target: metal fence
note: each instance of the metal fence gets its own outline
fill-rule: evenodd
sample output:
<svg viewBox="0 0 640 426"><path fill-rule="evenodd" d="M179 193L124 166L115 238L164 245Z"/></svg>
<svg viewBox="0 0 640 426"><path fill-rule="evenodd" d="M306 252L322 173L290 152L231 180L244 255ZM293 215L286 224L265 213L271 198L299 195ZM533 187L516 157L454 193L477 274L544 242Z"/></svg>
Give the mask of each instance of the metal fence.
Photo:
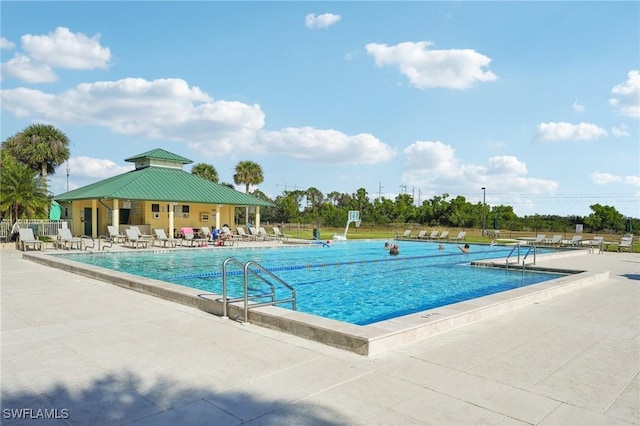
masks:
<svg viewBox="0 0 640 426"><path fill-rule="evenodd" d="M58 229L65 227L71 228L71 220L59 220L55 221L51 220L33 219L18 219L18 228L30 228L33 230L34 236L58 236ZM12 224L9 220L2 220L0 223L0 240L6 241L10 240Z"/></svg>

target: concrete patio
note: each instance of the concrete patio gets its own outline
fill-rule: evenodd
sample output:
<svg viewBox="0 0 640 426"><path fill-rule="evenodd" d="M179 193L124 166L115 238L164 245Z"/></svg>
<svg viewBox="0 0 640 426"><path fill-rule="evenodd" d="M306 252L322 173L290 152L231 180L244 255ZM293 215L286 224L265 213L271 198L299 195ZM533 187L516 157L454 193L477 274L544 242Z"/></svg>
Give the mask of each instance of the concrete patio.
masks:
<svg viewBox="0 0 640 426"><path fill-rule="evenodd" d="M2 424L41 424L43 416L58 417L47 421L57 424L210 425L447 425L452 424L475 425L611 425L640 424L640 255L629 253L603 253L537 262L540 266L610 271L610 279L376 355L366 357L279 332L222 319L188 307L24 260L18 250L0 250L2 289Z"/></svg>

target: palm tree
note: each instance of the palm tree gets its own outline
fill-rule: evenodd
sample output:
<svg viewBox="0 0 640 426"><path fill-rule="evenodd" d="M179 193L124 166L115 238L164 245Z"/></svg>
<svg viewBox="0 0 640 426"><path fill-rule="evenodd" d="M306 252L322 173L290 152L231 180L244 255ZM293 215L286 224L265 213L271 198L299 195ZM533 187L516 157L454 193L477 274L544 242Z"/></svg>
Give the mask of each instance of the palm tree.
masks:
<svg viewBox="0 0 640 426"><path fill-rule="evenodd" d="M234 177L234 182L236 185L245 184L245 192L249 194L249 189L250 185L258 185L264 181L263 171L261 166L254 162L250 161L241 161L236 165ZM247 223L249 220L249 210L247 206L246 209L245 218Z"/></svg>
<svg viewBox="0 0 640 426"><path fill-rule="evenodd" d="M47 192L44 178L36 171L26 165L20 163L6 150L1 151L2 163L0 169L0 209L3 217L7 211L13 224L20 216L36 216L45 214L50 202Z"/></svg>
<svg viewBox="0 0 640 426"><path fill-rule="evenodd" d="M70 154L69 149L69 140L65 133L51 125L37 123L29 126L17 134L7 139L3 144L3 148L5 148L17 159L27 165L39 171L44 181L45 189L47 193L47 174L55 174L55 169L69 159Z"/></svg>
<svg viewBox="0 0 640 426"><path fill-rule="evenodd" d="M198 163L191 168L191 173L202 178L209 180L217 184L219 181L218 173L214 166L209 164L203 163Z"/></svg>

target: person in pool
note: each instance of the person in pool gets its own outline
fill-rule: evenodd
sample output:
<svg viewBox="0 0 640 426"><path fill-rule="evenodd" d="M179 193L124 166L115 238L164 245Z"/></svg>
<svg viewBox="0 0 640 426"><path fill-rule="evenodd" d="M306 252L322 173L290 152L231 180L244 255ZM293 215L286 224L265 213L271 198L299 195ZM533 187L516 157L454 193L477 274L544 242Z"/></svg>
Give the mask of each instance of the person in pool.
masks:
<svg viewBox="0 0 640 426"><path fill-rule="evenodd" d="M457 246L461 251L462 253L467 254L470 252L470 247L468 243L466 243L463 247L461 246Z"/></svg>
<svg viewBox="0 0 640 426"><path fill-rule="evenodd" d="M389 252L390 255L398 255L399 253L399 249L398 245L394 245L390 247Z"/></svg>

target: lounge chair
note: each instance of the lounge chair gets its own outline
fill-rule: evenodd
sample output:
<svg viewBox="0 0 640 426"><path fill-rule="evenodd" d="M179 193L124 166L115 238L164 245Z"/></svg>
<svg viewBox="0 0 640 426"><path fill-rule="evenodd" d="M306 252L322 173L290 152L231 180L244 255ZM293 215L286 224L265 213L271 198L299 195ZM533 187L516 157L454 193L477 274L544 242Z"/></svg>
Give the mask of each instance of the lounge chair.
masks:
<svg viewBox="0 0 640 426"><path fill-rule="evenodd" d="M634 251L633 250L633 236L623 236L618 246L617 250L618 252L627 250L630 252Z"/></svg>
<svg viewBox="0 0 640 426"><path fill-rule="evenodd" d="M19 228L19 246L22 251L26 251L28 246L32 246L34 250L38 249L39 250L43 250L44 246L42 241L35 238L32 228Z"/></svg>
<svg viewBox="0 0 640 426"><path fill-rule="evenodd" d="M212 233L209 227L206 226L202 226L200 229L202 236L202 238L204 238L208 241L212 241Z"/></svg>
<svg viewBox="0 0 640 426"><path fill-rule="evenodd" d="M223 226L219 235L220 241L222 245L234 245L236 241L240 241L242 238L233 234L233 233L228 227L224 226Z"/></svg>
<svg viewBox="0 0 640 426"><path fill-rule="evenodd" d="M448 238L452 241L461 241L466 239L466 231L460 231L457 236Z"/></svg>
<svg viewBox="0 0 640 426"><path fill-rule="evenodd" d="M287 234L281 232L280 228L277 226L273 226L272 228L274 232L274 237L275 235L276 239L282 239L286 240L289 238L291 238L291 235Z"/></svg>
<svg viewBox="0 0 640 426"><path fill-rule="evenodd" d="M426 237L426 230L422 230L414 237L411 238L418 239L422 239Z"/></svg>
<svg viewBox="0 0 640 426"><path fill-rule="evenodd" d="M133 248L137 248L141 247L146 248L148 244L148 240L140 238L137 232L134 229L130 228L125 230L127 238L126 237L125 246L129 245Z"/></svg>
<svg viewBox="0 0 640 426"><path fill-rule="evenodd" d="M245 241L255 241L256 239L256 237L245 232L243 227L242 226L238 226L237 228L236 226L236 231L241 239Z"/></svg>
<svg viewBox="0 0 640 426"><path fill-rule="evenodd" d="M580 244L582 240L582 236L580 235L574 235L571 240L562 240L561 244L563 245L576 246Z"/></svg>
<svg viewBox="0 0 640 426"><path fill-rule="evenodd" d="M276 238L274 235L268 234L264 227L262 227L262 226L258 228L258 231L261 237L265 240L272 240Z"/></svg>
<svg viewBox="0 0 640 426"><path fill-rule="evenodd" d="M163 247L176 247L177 245L177 240L168 238L164 230L165 229L154 229L154 234L155 232L156 236L154 240L154 244L155 246L155 241L161 242Z"/></svg>
<svg viewBox="0 0 640 426"><path fill-rule="evenodd" d="M439 233L436 229L429 234L429 235L424 238L432 240L434 239L437 239Z"/></svg>
<svg viewBox="0 0 640 426"><path fill-rule="evenodd" d="M396 237L399 239L406 239L411 238L411 230L409 229L407 230L405 230L402 236Z"/></svg>
<svg viewBox="0 0 640 426"><path fill-rule="evenodd" d="M82 248L82 238L73 237L69 228L58 228L58 242L61 248L71 250L75 245L80 251Z"/></svg>
<svg viewBox="0 0 640 426"><path fill-rule="evenodd" d="M251 236L257 241L257 240L261 240L263 241L265 240L264 236L260 234L259 230L254 227L249 226L248 229Z"/></svg>
<svg viewBox="0 0 640 426"><path fill-rule="evenodd" d="M143 240L150 242L153 240L154 236L149 234L143 234L140 230L138 226L131 226L128 228L134 230L140 239Z"/></svg>
<svg viewBox="0 0 640 426"><path fill-rule="evenodd" d="M110 240L115 243L124 243L126 240L126 235L122 234L119 233L117 227L112 225L108 225L110 226L107 226L108 231Z"/></svg>
<svg viewBox="0 0 640 426"><path fill-rule="evenodd" d="M182 243L181 245L185 245L185 243L189 246L193 247L207 245L207 239L203 238L196 238L193 229L194 228L186 227L181 228L181 232L183 236Z"/></svg>
<svg viewBox="0 0 640 426"><path fill-rule="evenodd" d="M542 243L546 245L557 245L561 244L562 239L562 235L560 234L555 234L551 239L545 238Z"/></svg>
<svg viewBox="0 0 640 426"><path fill-rule="evenodd" d="M442 231L441 233L436 239L442 240L448 238L449 231Z"/></svg>

